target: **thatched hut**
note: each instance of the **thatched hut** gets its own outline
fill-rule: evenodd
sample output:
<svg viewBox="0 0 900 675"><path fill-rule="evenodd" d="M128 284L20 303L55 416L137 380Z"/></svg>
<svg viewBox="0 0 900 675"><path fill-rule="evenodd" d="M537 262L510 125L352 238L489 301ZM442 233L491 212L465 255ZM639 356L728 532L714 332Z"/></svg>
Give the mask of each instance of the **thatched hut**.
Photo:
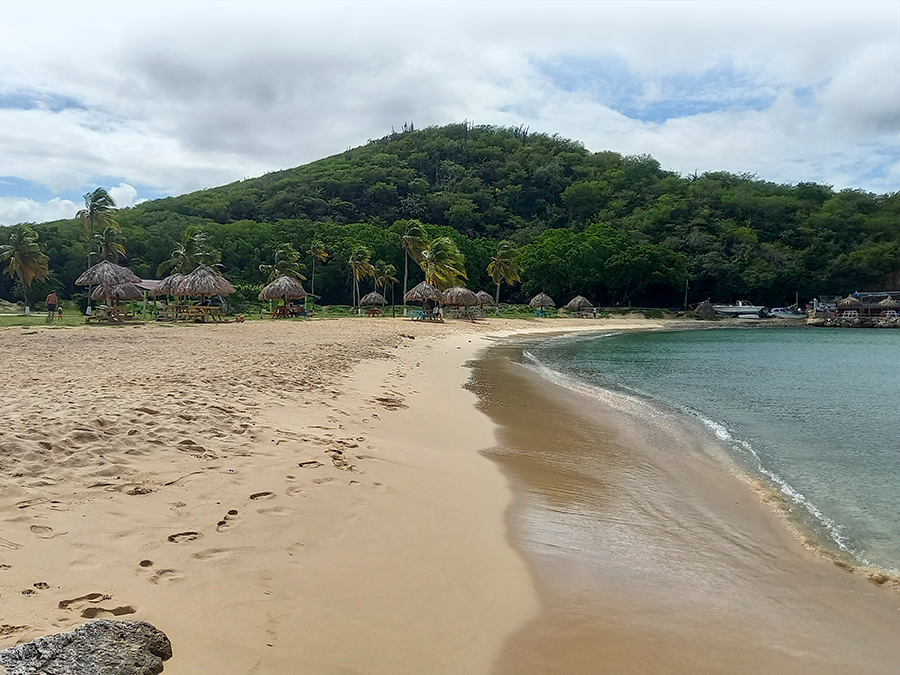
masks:
<svg viewBox="0 0 900 675"><path fill-rule="evenodd" d="M838 308L846 310L851 309L858 309L862 305L862 301L857 297L852 296L854 295L848 295L847 297L841 300L838 304Z"/></svg>
<svg viewBox="0 0 900 675"><path fill-rule="evenodd" d="M287 275L281 275L262 289L258 295L258 299L262 301L267 300L283 299L286 304L288 299L305 298L309 296L303 287L300 281Z"/></svg>
<svg viewBox="0 0 900 675"><path fill-rule="evenodd" d="M461 306L466 307L475 305L479 302L476 293L466 288L460 286L456 286L446 290L443 293L443 304L450 306Z"/></svg>
<svg viewBox="0 0 900 675"><path fill-rule="evenodd" d="M542 292L535 296L530 300L529 305L536 308L555 308L556 306L554 301L546 293Z"/></svg>
<svg viewBox="0 0 900 675"><path fill-rule="evenodd" d="M430 301L439 303L443 301L443 294L433 285L423 281L419 284L407 292L404 297L404 302L418 302L425 303Z"/></svg>
<svg viewBox="0 0 900 675"><path fill-rule="evenodd" d="M362 297L359 302L360 306L371 306L378 305L385 306L388 302L384 296L376 291L374 291Z"/></svg>
<svg viewBox="0 0 900 675"><path fill-rule="evenodd" d="M99 286L105 289L110 290L119 285L127 283L136 284L142 280L128 268L120 266L108 261L103 261L91 267L76 279L75 284L81 286ZM112 297L109 293L101 296L105 298L108 305L112 305Z"/></svg>
<svg viewBox="0 0 900 675"><path fill-rule="evenodd" d="M900 303L896 300L890 295L889 295L877 304L881 308L885 310L893 309L895 310L900 308Z"/></svg>
<svg viewBox="0 0 900 675"><path fill-rule="evenodd" d="M124 300L137 300L143 298L143 293L139 287L133 283L123 283L111 287L99 286L91 293L91 299L96 300L106 299L108 304L113 300L119 301Z"/></svg>
<svg viewBox="0 0 900 675"><path fill-rule="evenodd" d="M205 265L201 264L192 272L184 277L173 289L173 294L183 296L199 296L228 295L235 292L233 285L213 269Z"/></svg>
<svg viewBox="0 0 900 675"><path fill-rule="evenodd" d="M593 305L583 296L580 295L576 296L565 305L565 309L581 311L586 310L593 310Z"/></svg>
<svg viewBox="0 0 900 675"><path fill-rule="evenodd" d="M494 299L490 294L482 290L475 293L478 300L478 304L482 306L495 304Z"/></svg>
<svg viewBox="0 0 900 675"><path fill-rule="evenodd" d="M174 290L181 282L184 278L184 275L177 273L165 278L159 282L151 293L156 296L165 295L165 296L174 295Z"/></svg>

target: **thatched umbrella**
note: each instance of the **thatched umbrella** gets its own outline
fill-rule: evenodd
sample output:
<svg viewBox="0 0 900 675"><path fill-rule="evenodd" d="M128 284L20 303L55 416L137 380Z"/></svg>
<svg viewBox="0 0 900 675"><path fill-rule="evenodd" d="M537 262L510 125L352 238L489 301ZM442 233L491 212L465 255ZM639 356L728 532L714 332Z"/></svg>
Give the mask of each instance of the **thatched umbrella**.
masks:
<svg viewBox="0 0 900 675"><path fill-rule="evenodd" d="M593 305L584 296L578 295L568 302L565 306L566 309L577 310L589 309L593 309Z"/></svg>
<svg viewBox="0 0 900 675"><path fill-rule="evenodd" d="M530 306L538 308L543 308L550 307L555 308L556 306L554 301L545 293L541 292L532 298L529 303Z"/></svg>
<svg viewBox="0 0 900 675"><path fill-rule="evenodd" d="M478 304L482 306L487 305L494 305L494 298L488 293L482 290L475 293L478 300Z"/></svg>
<svg viewBox="0 0 900 675"><path fill-rule="evenodd" d="M300 281L287 275L281 275L261 290L258 296L258 300L270 300L282 298L286 303L288 299L299 298L304 298L310 296L303 287Z"/></svg>
<svg viewBox="0 0 900 675"><path fill-rule="evenodd" d="M443 304L450 306L472 306L478 304L478 298L475 292L460 286L455 286L443 292Z"/></svg>
<svg viewBox="0 0 900 675"><path fill-rule="evenodd" d="M117 300L135 300L143 298L143 294L140 288L133 283L125 283L116 285L111 287L99 286L94 290L90 297L95 300L107 299L107 302L112 299Z"/></svg>
<svg viewBox="0 0 900 675"><path fill-rule="evenodd" d="M181 282L184 278L184 275L177 273L165 278L159 282L151 293L156 296L163 295L170 295L174 294L174 290Z"/></svg>
<svg viewBox="0 0 900 675"><path fill-rule="evenodd" d="M380 305L384 306L388 302L384 296L376 291L373 291L360 299L359 304L368 306L375 305Z"/></svg>
<svg viewBox="0 0 900 675"><path fill-rule="evenodd" d="M862 305L862 301L858 298L851 295L849 295L843 299L839 302L838 307L842 309L851 309L858 308Z"/></svg>
<svg viewBox="0 0 900 675"><path fill-rule="evenodd" d="M108 261L102 261L91 267L76 279L75 284L82 286L100 286L109 289L121 284L128 283L137 284L142 280L128 268L120 266ZM111 297L106 295L107 305L111 304Z"/></svg>
<svg viewBox="0 0 900 675"><path fill-rule="evenodd" d="M173 293L177 295L199 296L226 295L236 292L234 286L213 269L205 265L201 264L192 272L184 277L173 289Z"/></svg>
<svg viewBox="0 0 900 675"><path fill-rule="evenodd" d="M877 304L878 306L885 309L896 309L900 308L900 302L894 300L892 296L889 295Z"/></svg>
<svg viewBox="0 0 900 675"><path fill-rule="evenodd" d="M424 302L428 301L443 302L443 294L434 286L423 281L405 294L404 299L405 302Z"/></svg>

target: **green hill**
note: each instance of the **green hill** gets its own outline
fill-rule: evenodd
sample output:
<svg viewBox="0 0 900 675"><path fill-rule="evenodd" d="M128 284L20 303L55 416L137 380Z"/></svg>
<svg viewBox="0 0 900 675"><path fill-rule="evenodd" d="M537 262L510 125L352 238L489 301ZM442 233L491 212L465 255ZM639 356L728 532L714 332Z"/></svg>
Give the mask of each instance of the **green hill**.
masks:
<svg viewBox="0 0 900 675"><path fill-rule="evenodd" d="M327 263L316 266L316 291L326 303L349 302L351 285L346 261L355 245L364 244L373 251L373 261L383 260L404 269L399 237L408 218L424 222L430 235L451 235L465 255L470 288L492 290L486 267L500 240L510 240L519 250L522 284L503 288L503 298L522 299L543 289L561 303L578 293L601 304L632 303L661 306L680 304L687 279L691 301L745 298L774 306L821 293L838 293L897 285L900 259L900 197L812 184L779 185L749 176L719 172L685 177L663 169L651 156L624 156L611 152L590 153L577 141L516 129L458 124L398 133L300 167L189 194L145 203L118 213L129 264L142 277L154 277L188 226L198 226L221 257L222 272L235 283L255 284L265 281L258 265L271 263L278 245L289 242L301 253L316 239L332 254ZM86 266L87 248L77 221L61 221L35 226L47 248L56 282L66 295L77 291L71 283ZM0 283L0 297L12 298L12 284L6 276ZM8 228L0 228L0 241L5 241Z"/></svg>

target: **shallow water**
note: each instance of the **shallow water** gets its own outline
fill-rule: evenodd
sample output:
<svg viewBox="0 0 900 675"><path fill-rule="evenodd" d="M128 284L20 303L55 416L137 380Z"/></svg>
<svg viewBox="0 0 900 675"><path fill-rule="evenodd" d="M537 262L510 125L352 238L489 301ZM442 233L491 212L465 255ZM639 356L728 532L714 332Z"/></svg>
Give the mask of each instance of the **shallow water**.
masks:
<svg viewBox="0 0 900 675"><path fill-rule="evenodd" d="M527 348L525 361L556 382L626 395L632 400L693 418L730 454L741 468L764 479L790 502L792 518L826 544L851 556L860 563L896 570L900 567L900 421L896 408L900 395L897 353L900 335L895 331L755 328L694 331L626 333L602 335L566 335Z"/></svg>

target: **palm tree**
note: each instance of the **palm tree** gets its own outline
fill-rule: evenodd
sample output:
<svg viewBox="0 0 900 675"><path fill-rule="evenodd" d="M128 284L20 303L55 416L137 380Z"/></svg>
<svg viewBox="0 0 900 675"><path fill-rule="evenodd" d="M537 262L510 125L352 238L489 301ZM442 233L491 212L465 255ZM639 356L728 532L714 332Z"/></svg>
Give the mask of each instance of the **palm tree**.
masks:
<svg viewBox="0 0 900 675"><path fill-rule="evenodd" d="M306 253L312 257L312 269L311 290L311 294L314 295L315 287L315 270L316 262L326 262L329 255L322 243L318 241L313 241L311 247Z"/></svg>
<svg viewBox="0 0 900 675"><path fill-rule="evenodd" d="M117 232L120 228L114 217L116 205L113 199L104 188L99 187L92 192L84 195L85 208L80 210L76 214L76 218L82 220L84 237L89 244L94 241L95 232L99 226L111 227ZM88 252L88 268L91 264L90 257L92 253Z"/></svg>
<svg viewBox="0 0 900 675"><path fill-rule="evenodd" d="M353 278L353 288L354 292L353 303L357 308L360 297L359 290L359 281L364 278L375 275L375 269L371 262L372 251L364 246L358 244L353 250L348 260L348 264Z"/></svg>
<svg viewBox="0 0 900 675"><path fill-rule="evenodd" d="M419 265L425 273L425 281L441 290L460 284L461 280L468 279L464 266L465 259L454 241L448 237L438 237L428 242L422 251Z"/></svg>
<svg viewBox="0 0 900 675"><path fill-rule="evenodd" d="M22 285L26 311L30 308L27 293L33 279L44 280L48 277L49 258L42 251L42 245L38 243L39 234L26 225L12 231L8 243L0 247L0 262L9 262L4 272L12 278L17 278Z"/></svg>
<svg viewBox="0 0 900 675"><path fill-rule="evenodd" d="M301 271L305 269L305 265L299 262L300 258L300 253L296 251L290 243L284 243L276 250L274 258L274 264L270 265L266 264L261 264L259 268L261 272L268 273L268 282L270 283L278 277L283 275L291 277L301 281L307 280Z"/></svg>
<svg viewBox="0 0 900 675"><path fill-rule="evenodd" d="M392 288L392 294L391 303L393 308L393 288L394 284L400 282L396 275L397 271L394 265L387 263L380 259L375 265L375 291L381 285L386 295L386 288L389 283Z"/></svg>
<svg viewBox="0 0 900 675"><path fill-rule="evenodd" d="M171 271L182 274L189 274L201 264L211 264L215 263L216 254L206 247L206 237L196 224L186 228L179 243L172 253L170 258L159 265L158 274L162 276Z"/></svg>
<svg viewBox="0 0 900 675"><path fill-rule="evenodd" d="M404 254L404 276L403 281L404 303L404 317L406 314L406 307L405 298L408 288L408 264L410 256L418 264L421 260L421 252L425 248L426 240L426 234L425 229L420 221L413 219L407 222L404 233L401 237L401 244Z"/></svg>
<svg viewBox="0 0 900 675"><path fill-rule="evenodd" d="M94 240L97 245L96 253L98 254L101 261L108 261L117 264L120 258L126 257L126 251L121 241L121 235L120 230L107 225L102 232L94 235Z"/></svg>
<svg viewBox="0 0 900 675"><path fill-rule="evenodd" d="M487 267L487 271L496 285L495 305L499 305L499 295L501 283L505 281L508 284L512 284L520 280L520 269L517 260L517 251L508 241L501 241L498 246L497 250Z"/></svg>

